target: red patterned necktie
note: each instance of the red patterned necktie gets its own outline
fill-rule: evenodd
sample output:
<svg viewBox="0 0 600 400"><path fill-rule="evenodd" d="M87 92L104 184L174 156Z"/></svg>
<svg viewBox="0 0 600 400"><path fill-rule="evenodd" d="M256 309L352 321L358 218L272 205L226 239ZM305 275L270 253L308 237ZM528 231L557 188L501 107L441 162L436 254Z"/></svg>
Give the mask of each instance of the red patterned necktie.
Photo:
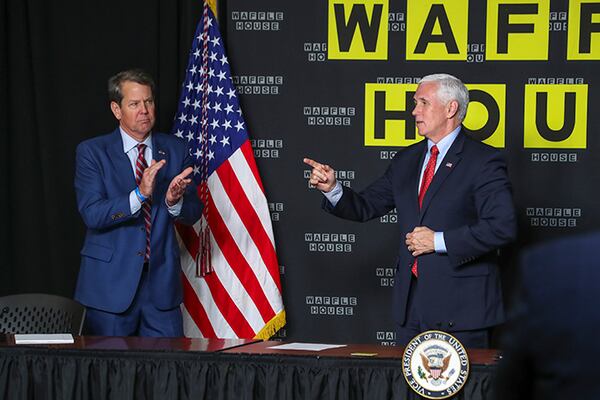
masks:
<svg viewBox="0 0 600 400"><path fill-rule="evenodd" d="M435 168L439 151L436 145L433 145L430 150L431 154L425 169L422 179L418 196L419 206L421 208L425 194L428 188L432 181L435 172ZM412 273L418 278L418 262L416 258L411 269Z"/></svg>
<svg viewBox="0 0 600 400"><path fill-rule="evenodd" d="M151 220L151 199L147 198L142 204L142 212L144 219L146 235L146 247L145 251L144 262L148 262L150 255L150 242ZM141 182L144 171L148 166L144 156L146 145L144 144L138 144L137 147L138 151L138 155L135 166L136 174L136 184L139 186Z"/></svg>

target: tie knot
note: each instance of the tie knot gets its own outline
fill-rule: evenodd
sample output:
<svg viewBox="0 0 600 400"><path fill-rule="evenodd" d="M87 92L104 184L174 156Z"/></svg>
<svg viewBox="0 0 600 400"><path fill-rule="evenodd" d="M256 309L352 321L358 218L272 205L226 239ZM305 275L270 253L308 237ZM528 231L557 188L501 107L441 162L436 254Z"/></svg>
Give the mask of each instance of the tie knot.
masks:
<svg viewBox="0 0 600 400"><path fill-rule="evenodd" d="M430 150L431 154L432 155L434 156L439 154L439 151L436 145L433 145Z"/></svg>
<svg viewBox="0 0 600 400"><path fill-rule="evenodd" d="M137 145L138 152L144 152L146 147L146 144L142 143L141 143Z"/></svg>

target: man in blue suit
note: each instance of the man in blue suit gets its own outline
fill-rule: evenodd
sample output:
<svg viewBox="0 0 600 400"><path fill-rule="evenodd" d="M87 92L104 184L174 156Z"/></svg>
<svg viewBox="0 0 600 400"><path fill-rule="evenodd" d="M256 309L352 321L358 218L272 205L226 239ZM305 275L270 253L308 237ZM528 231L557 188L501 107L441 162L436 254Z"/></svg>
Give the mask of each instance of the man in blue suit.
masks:
<svg viewBox="0 0 600 400"><path fill-rule="evenodd" d="M127 70L119 73L109 79L110 108L120 125L114 132L87 140L79 144L76 153L75 187L79 212L88 228L81 254L81 265L75 294L75 298L87 307L86 327L89 334L112 336L165 336L174 337L183 335L180 307L182 293L179 249L174 230L174 220L186 224L193 224L200 219L202 207L190 178L192 162L185 142L174 136L151 131L155 123L154 82L148 74L139 70Z"/></svg>
<svg viewBox="0 0 600 400"><path fill-rule="evenodd" d="M600 290L600 274L598 256L600 245L600 231L561 239L538 245L525 251L521 258L519 278L521 289L502 341L503 358L498 367L497 400L541 399L545 400L562 399L595 399L599 397L600 385L595 366L600 358L600 343L595 337L600 328L600 312L598 306L598 294Z"/></svg>
<svg viewBox="0 0 600 400"><path fill-rule="evenodd" d="M404 345L422 331L434 329L450 332L468 347L489 347L490 328L504 321L504 315L497 260L497 249L515 239L516 221L505 161L499 151L467 137L461 130L461 123L466 114L469 97L468 91L461 81L447 74L424 76L415 92L413 113L419 133L427 139L398 152L383 176L359 193L338 184L332 167L307 158L305 162L313 168L308 182L325 194L323 206L328 212L345 219L364 221L379 217L397 208L398 224L404 238L399 250L393 298L398 344Z"/></svg>

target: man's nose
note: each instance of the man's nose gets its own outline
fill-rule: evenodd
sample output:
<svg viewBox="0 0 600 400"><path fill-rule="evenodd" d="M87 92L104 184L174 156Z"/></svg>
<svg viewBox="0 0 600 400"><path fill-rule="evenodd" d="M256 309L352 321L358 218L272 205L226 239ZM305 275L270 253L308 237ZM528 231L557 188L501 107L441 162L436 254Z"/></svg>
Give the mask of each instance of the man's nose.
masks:
<svg viewBox="0 0 600 400"><path fill-rule="evenodd" d="M141 103L141 107L140 111L145 114L148 112L148 108L146 104L143 102Z"/></svg>

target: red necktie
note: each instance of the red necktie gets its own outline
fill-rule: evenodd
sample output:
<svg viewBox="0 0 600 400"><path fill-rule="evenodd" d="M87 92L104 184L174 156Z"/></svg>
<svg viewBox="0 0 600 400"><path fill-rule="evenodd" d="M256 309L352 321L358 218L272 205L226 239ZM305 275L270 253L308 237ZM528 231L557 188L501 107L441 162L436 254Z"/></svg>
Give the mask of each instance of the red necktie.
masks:
<svg viewBox="0 0 600 400"><path fill-rule="evenodd" d="M142 213L144 218L146 234L146 247L144 259L144 262L148 262L150 255L150 242L151 220L151 199L147 198L142 204ZM144 144L137 144L138 151L138 155L135 166L136 172L136 184L139 186L142 179L143 173L148 166L144 156L146 145Z"/></svg>
<svg viewBox="0 0 600 400"><path fill-rule="evenodd" d="M436 145L433 145L430 150L431 154L425 169L422 179L418 196L419 206L421 208L425 194L428 188L432 181L435 172L435 168L439 151ZM416 278L418 275L418 262L416 258L411 269Z"/></svg>

